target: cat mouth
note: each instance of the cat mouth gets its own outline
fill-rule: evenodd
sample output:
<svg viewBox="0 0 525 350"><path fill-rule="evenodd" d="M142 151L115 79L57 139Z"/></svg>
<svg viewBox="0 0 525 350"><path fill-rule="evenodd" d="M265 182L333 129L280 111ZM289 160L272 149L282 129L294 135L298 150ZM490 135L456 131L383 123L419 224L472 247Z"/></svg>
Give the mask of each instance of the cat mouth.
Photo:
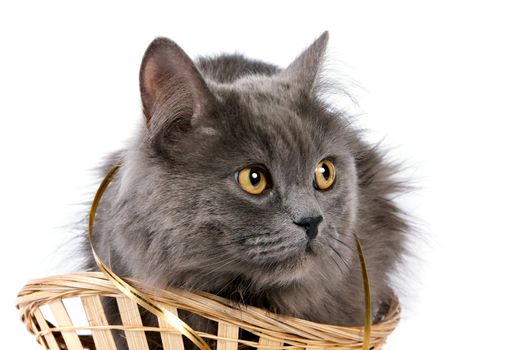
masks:
<svg viewBox="0 0 525 350"><path fill-rule="evenodd" d="M310 261L320 254L321 244L315 239L296 239L295 242L285 242L284 245L282 240L275 240L275 244L270 244L253 248L259 249L251 249L246 246L239 252L243 255L242 264L246 264L240 268L250 267L263 273L268 273L273 270L284 271L287 273L294 273L294 271L303 269L308 265Z"/></svg>
<svg viewBox="0 0 525 350"><path fill-rule="evenodd" d="M305 252L306 255L309 256L316 255L316 254L314 250L312 241L308 241L306 245Z"/></svg>
<svg viewBox="0 0 525 350"><path fill-rule="evenodd" d="M278 264L283 269L291 270L291 271L303 268L313 258L318 255L318 251L317 246L314 242L308 241L304 246L300 247L286 255L277 260L275 260L271 263Z"/></svg>
<svg viewBox="0 0 525 350"><path fill-rule="evenodd" d="M277 251L272 249L271 252L276 252L276 255L268 253L246 259L244 264L240 267L243 274L251 277L256 285L260 287L277 286L282 286L302 280L311 270L315 265L315 257L319 255L319 244L313 241L311 242L303 242L294 247L289 247L289 249Z"/></svg>

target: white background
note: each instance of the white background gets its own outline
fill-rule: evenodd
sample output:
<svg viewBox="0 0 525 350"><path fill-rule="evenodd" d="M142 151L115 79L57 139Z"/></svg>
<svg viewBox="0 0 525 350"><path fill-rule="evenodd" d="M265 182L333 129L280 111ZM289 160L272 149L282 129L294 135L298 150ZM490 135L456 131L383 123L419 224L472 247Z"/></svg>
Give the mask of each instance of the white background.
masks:
<svg viewBox="0 0 525 350"><path fill-rule="evenodd" d="M104 155L122 146L142 121L138 89L138 69L144 49L155 36L163 35L174 39L191 55L237 51L284 66L325 29L331 30L328 68L331 76L343 82L360 102L360 125L372 130L370 138L376 141L386 136L385 145L395 148L393 154L409 166L408 174L416 179L418 194L403 199L426 238L415 249L418 257L406 296L402 323L390 339L387 349L484 349L525 348L522 337L524 306L524 183L525 54L524 50L525 12L518 2L425 2L419 1L351 2L263 1L257 6L248 1L199 3L149 2L140 6L125 2L39 2L20 1L0 4L0 41L1 263L1 342L17 349L38 349L32 337L24 328L14 307L16 293L27 280L70 271L73 265L64 261L64 251L73 250L68 241L72 231L67 227L85 207L74 205L91 199L95 178L91 170Z"/></svg>

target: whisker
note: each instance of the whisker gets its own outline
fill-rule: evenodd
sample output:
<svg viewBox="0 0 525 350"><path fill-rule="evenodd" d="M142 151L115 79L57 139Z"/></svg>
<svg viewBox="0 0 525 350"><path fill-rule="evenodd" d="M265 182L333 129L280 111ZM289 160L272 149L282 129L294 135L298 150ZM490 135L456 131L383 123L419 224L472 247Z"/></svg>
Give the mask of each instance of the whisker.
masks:
<svg viewBox="0 0 525 350"><path fill-rule="evenodd" d="M328 234L331 238L335 240L347 248L353 253L355 252L355 247L352 247L347 243L341 240L333 235L329 232L328 233Z"/></svg>
<svg viewBox="0 0 525 350"><path fill-rule="evenodd" d="M334 255L329 255L330 258L334 263L340 271L342 275L346 275L345 274L343 270L340 265L333 256ZM334 248L328 244L326 244L330 249L334 250Z"/></svg>
<svg viewBox="0 0 525 350"><path fill-rule="evenodd" d="M327 242L328 247L340 258L343 263L347 268L349 270L351 270L351 266L349 264L343 257L339 252L338 250L333 247L328 243Z"/></svg>

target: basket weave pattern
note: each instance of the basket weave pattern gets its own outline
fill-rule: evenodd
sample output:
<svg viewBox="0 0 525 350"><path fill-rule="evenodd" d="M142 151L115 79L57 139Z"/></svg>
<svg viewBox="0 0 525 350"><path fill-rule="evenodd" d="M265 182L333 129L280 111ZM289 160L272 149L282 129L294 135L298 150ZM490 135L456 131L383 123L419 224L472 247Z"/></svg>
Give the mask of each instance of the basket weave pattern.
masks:
<svg viewBox="0 0 525 350"><path fill-rule="evenodd" d="M142 323L138 305L120 292L101 272L86 272L47 278L29 282L20 292L17 299L17 306L26 325L45 349L59 350L66 349L75 350L92 349L117 350L116 344L111 330L123 330L130 350L141 350L148 349L145 331L159 332L164 349L184 350L183 336L159 317L159 327L146 327ZM258 349L278 350L291 349L319 350L328 349L362 349L363 327L343 327L316 323L300 319L274 314L258 308L247 306L239 307L225 299L205 293L194 293L182 290L154 290L134 281L132 283L148 296L176 314L178 309L194 313L218 323L217 334L197 332L203 338L217 341L216 350L236 350L246 346ZM379 350L399 322L400 310L397 300L393 300L387 313L380 321L372 326L370 349ZM102 304L102 297L116 298L122 321L121 325L109 324L104 312ZM71 298L80 299L88 324L74 324L63 301ZM240 328L259 337L258 341L239 339ZM53 322L45 318L42 309L46 305L54 317ZM90 335L86 337L78 334L87 331Z"/></svg>

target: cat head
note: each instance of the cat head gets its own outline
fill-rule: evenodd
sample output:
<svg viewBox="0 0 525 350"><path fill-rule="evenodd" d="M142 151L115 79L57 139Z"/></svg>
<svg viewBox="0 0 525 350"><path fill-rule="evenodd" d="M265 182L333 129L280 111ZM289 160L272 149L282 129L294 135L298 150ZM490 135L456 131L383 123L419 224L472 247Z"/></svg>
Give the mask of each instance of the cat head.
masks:
<svg viewBox="0 0 525 350"><path fill-rule="evenodd" d="M234 278L249 280L257 288L291 284L313 275L344 273L349 265L359 268L354 259L351 236L359 221L360 202L363 194L359 184L358 163L362 145L357 132L351 128L348 119L336 112L320 98L320 74L329 34L324 33L286 68L280 69L270 65L239 58L233 66L220 61L192 61L176 43L164 38L154 40L145 53L140 72L140 85L145 119L140 138L126 153L120 180L115 218L120 215L125 237L118 237L125 250L120 256L130 256L130 269L133 274L158 284L173 284L212 290ZM217 70L230 72L225 79L212 79Z"/></svg>

